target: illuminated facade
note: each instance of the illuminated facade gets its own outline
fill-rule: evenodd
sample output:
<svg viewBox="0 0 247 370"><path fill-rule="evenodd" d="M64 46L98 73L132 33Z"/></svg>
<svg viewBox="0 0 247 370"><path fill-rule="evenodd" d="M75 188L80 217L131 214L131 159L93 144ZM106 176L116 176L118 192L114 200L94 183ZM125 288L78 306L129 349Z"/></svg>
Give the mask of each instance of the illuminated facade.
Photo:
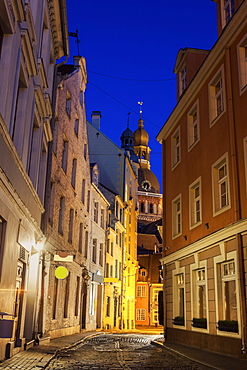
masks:
<svg viewBox="0 0 247 370"><path fill-rule="evenodd" d="M99 187L109 202L112 218L108 232L107 249L112 247L114 251L106 252L106 258L104 307L106 314L104 317L104 328L120 327L122 329L130 329L135 327L135 280L137 265L137 213L138 209L137 204L137 174L138 164L132 159L130 154L126 152L106 137L100 129L100 120L101 116L100 112L94 112L92 116L92 124L87 122L89 146L89 151L91 162L97 163L100 173L100 183ZM118 275L117 279L114 275Z"/></svg>
<svg viewBox="0 0 247 370"><path fill-rule="evenodd" d="M98 169L96 165L90 166L86 125L84 95L87 79L85 58L80 57L74 57L74 65L63 64L57 69L57 91L54 120L52 125L53 137L49 160L50 180L47 184L45 207L46 211L43 218L43 227L46 237L43 260L43 273L42 278L44 295L42 301L43 305L42 316L40 317L41 333L43 337L48 336L52 338L78 332L82 329L93 330L101 326L102 319L103 291L102 287L103 281L105 245L105 234L106 230L108 202L98 188ZM56 271L61 266L66 267L68 274L62 279L57 278Z"/></svg>
<svg viewBox="0 0 247 370"><path fill-rule="evenodd" d="M66 8L66 2L57 0L49 1L42 0L37 2L13 0L0 2L0 18L0 74L1 78L0 95L0 140L1 144L0 177L0 280L1 287L0 296L1 317L0 328L0 360L11 356L24 348L25 342L34 339L37 335L39 328L40 278L40 251L43 247L44 237L40 227L41 216L44 211L44 200L48 146L52 138L50 124L52 109L51 103L52 99L53 80L55 63L63 56L68 54L68 46Z"/></svg>
<svg viewBox="0 0 247 370"><path fill-rule="evenodd" d="M225 353L236 355L245 355L246 347L246 319L247 225L246 220L247 199L246 195L247 183L247 128L246 124L247 86L246 52L247 48L247 1L223 1L217 0L219 38L210 52L185 48L178 53L175 69L179 86L183 87L178 92L178 103L156 138L164 145L163 167L165 182L162 187L167 191L164 195L164 242L162 263L164 276L164 322L166 339ZM192 75L192 66L197 66ZM191 71L188 75L184 71Z"/></svg>

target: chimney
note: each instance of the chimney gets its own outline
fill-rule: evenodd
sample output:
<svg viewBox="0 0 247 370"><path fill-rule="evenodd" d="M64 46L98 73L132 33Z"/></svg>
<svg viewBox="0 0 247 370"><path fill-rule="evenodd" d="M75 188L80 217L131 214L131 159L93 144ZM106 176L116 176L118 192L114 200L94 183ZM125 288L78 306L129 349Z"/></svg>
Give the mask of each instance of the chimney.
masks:
<svg viewBox="0 0 247 370"><path fill-rule="evenodd" d="M101 112L99 111L92 111L91 118L92 116L92 123L96 128L100 130L100 126Z"/></svg>

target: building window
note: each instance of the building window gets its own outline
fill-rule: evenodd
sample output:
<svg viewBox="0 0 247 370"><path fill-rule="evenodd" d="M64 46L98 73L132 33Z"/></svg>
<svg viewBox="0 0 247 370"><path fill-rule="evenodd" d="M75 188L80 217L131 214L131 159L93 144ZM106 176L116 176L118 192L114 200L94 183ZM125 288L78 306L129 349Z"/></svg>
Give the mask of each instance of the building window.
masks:
<svg viewBox="0 0 247 370"><path fill-rule="evenodd" d="M55 319L56 319L57 313L57 309L58 293L58 287L59 281L55 276L54 278L53 295L52 313L52 318Z"/></svg>
<svg viewBox="0 0 247 370"><path fill-rule="evenodd" d="M4 246L5 242L5 234L7 222L0 216L0 280L1 278L2 269L3 263Z"/></svg>
<svg viewBox="0 0 247 370"><path fill-rule="evenodd" d="M236 274L235 260L231 259L218 264L217 265L217 270L219 282L217 294L218 294L218 329L223 331L227 331L238 332L238 325L239 317L238 308L239 304L238 300L238 290Z"/></svg>
<svg viewBox="0 0 247 370"><path fill-rule="evenodd" d="M171 143L171 148L172 164L172 168L176 166L180 161L180 127L179 127L172 136Z"/></svg>
<svg viewBox="0 0 247 370"><path fill-rule="evenodd" d="M113 277L113 265L110 265L110 277Z"/></svg>
<svg viewBox="0 0 247 370"><path fill-rule="evenodd" d="M146 297L146 286L144 285L138 285L137 288L137 297Z"/></svg>
<svg viewBox="0 0 247 370"><path fill-rule="evenodd" d="M111 243L111 250L110 253L112 257L113 255L114 248L114 244L112 241Z"/></svg>
<svg viewBox="0 0 247 370"><path fill-rule="evenodd" d="M85 202L85 190L86 186L85 183L85 179L83 179L82 182L82 189L81 196L81 200L84 205Z"/></svg>
<svg viewBox="0 0 247 370"><path fill-rule="evenodd" d="M190 194L189 192L190 199L189 197L190 205L190 226L191 228L200 224L202 220L201 219L201 181L202 180L198 179L191 185L190 186Z"/></svg>
<svg viewBox="0 0 247 370"><path fill-rule="evenodd" d="M175 277L175 281L174 283L175 287L174 306L174 320L175 322L179 322L179 325L184 325L185 313L185 290L184 275L185 274L181 273L180 274L173 276Z"/></svg>
<svg viewBox="0 0 247 370"><path fill-rule="evenodd" d="M137 308L136 311L136 317L137 321L145 321L146 319L146 309L141 308Z"/></svg>
<svg viewBox="0 0 247 370"><path fill-rule="evenodd" d="M142 201L140 204L140 212L143 213L145 212L144 205L144 204Z"/></svg>
<svg viewBox="0 0 247 370"><path fill-rule="evenodd" d="M87 157L87 144L84 144L84 158L86 161Z"/></svg>
<svg viewBox="0 0 247 370"><path fill-rule="evenodd" d="M90 190L88 190L87 204L87 212L91 211L90 210Z"/></svg>
<svg viewBox="0 0 247 370"><path fill-rule="evenodd" d="M181 95L183 93L187 86L186 75L187 75L186 70L186 66L184 66L184 67L181 71L180 73L179 71L179 95Z"/></svg>
<svg viewBox="0 0 247 370"><path fill-rule="evenodd" d="M110 303L111 299L108 295L106 298L106 316L109 317L110 317Z"/></svg>
<svg viewBox="0 0 247 370"><path fill-rule="evenodd" d="M215 214L221 212L222 212L230 208L229 186L228 163L228 156L224 156L217 162L212 166L213 188L213 198L214 212Z"/></svg>
<svg viewBox="0 0 247 370"><path fill-rule="evenodd" d="M147 275L147 271L143 269L143 271L142 269L140 273L142 277L146 277Z"/></svg>
<svg viewBox="0 0 247 370"><path fill-rule="evenodd" d="M234 6L234 0L225 0L223 1L224 21L224 25L225 25L229 22L233 15L235 11Z"/></svg>
<svg viewBox="0 0 247 370"><path fill-rule="evenodd" d="M77 137L78 137L79 127L79 119L76 119L74 123L74 131Z"/></svg>
<svg viewBox="0 0 247 370"><path fill-rule="evenodd" d="M99 248L99 265L102 266L103 266L103 243L100 243Z"/></svg>
<svg viewBox="0 0 247 370"><path fill-rule="evenodd" d="M80 223L79 228L79 237L78 246L78 250L81 254L82 253L83 237L83 223Z"/></svg>
<svg viewBox="0 0 247 370"><path fill-rule="evenodd" d="M69 221L68 236L68 242L71 243L72 243L73 232L74 216L74 209L70 209L69 217Z"/></svg>
<svg viewBox="0 0 247 370"><path fill-rule="evenodd" d="M60 199L59 209L58 226L58 230L59 234L63 235L63 226L64 220L65 204L65 199L66 198L62 197Z"/></svg>
<svg viewBox="0 0 247 370"><path fill-rule="evenodd" d="M67 97L66 102L66 112L70 118L71 115L71 98L69 97Z"/></svg>
<svg viewBox="0 0 247 370"><path fill-rule="evenodd" d="M173 237L177 237L177 236L181 235L182 229L182 221L181 202L181 195L180 195L175 199L173 200L172 205L172 229Z"/></svg>
<svg viewBox="0 0 247 370"><path fill-rule="evenodd" d="M199 139L199 106L198 102L197 102L188 114L187 118L188 130L188 145L189 149L193 147L198 141Z"/></svg>
<svg viewBox="0 0 247 370"><path fill-rule="evenodd" d="M199 319L206 319L207 317L207 308L206 304L207 300L206 295L206 285L205 272L205 268L204 268L193 271L194 290L193 303L193 314L194 318Z"/></svg>
<svg viewBox="0 0 247 370"><path fill-rule="evenodd" d="M63 140L63 144L62 159L62 168L66 174L67 171L68 155L68 142L67 140Z"/></svg>
<svg viewBox="0 0 247 370"><path fill-rule="evenodd" d="M94 220L97 224L98 222L98 202L94 201Z"/></svg>
<svg viewBox="0 0 247 370"><path fill-rule="evenodd" d="M115 278L118 278L119 274L118 276L118 261L116 258L115 263Z"/></svg>
<svg viewBox="0 0 247 370"><path fill-rule="evenodd" d="M225 112L225 100L224 81L223 68L221 68L219 72L217 72L213 79L211 81L209 85L209 99L210 119L210 123L211 125L215 123L216 119L221 116L222 113Z"/></svg>
<svg viewBox="0 0 247 370"><path fill-rule="evenodd" d="M247 33L238 45L237 52L238 50L238 61L239 77L239 81L240 95L247 90Z"/></svg>
<svg viewBox="0 0 247 370"><path fill-rule="evenodd" d="M105 272L106 278L110 277L109 276L109 263L106 263Z"/></svg>
<svg viewBox="0 0 247 370"><path fill-rule="evenodd" d="M152 214L154 213L153 206L153 205L151 202L149 205L149 213Z"/></svg>
<svg viewBox="0 0 247 370"><path fill-rule="evenodd" d="M101 228L104 228L104 211L105 210L101 209L100 220L100 224Z"/></svg>
<svg viewBox="0 0 247 370"><path fill-rule="evenodd" d="M70 272L66 279L65 293L64 298L64 318L68 318L68 310L69 300L70 284Z"/></svg>
<svg viewBox="0 0 247 370"><path fill-rule="evenodd" d="M97 239L93 239L92 254L92 262L96 263L97 251Z"/></svg>
<svg viewBox="0 0 247 370"><path fill-rule="evenodd" d="M82 107L83 109L84 107L84 94L83 90L80 90L79 96L79 100Z"/></svg>
<svg viewBox="0 0 247 370"><path fill-rule="evenodd" d="M77 276L76 283L75 299L75 316L78 316L79 314L79 305L80 289L80 278L81 277Z"/></svg>
<svg viewBox="0 0 247 370"><path fill-rule="evenodd" d="M88 257L88 247L89 235L87 230L85 233L85 243L84 254L84 258L87 259Z"/></svg>
<svg viewBox="0 0 247 370"><path fill-rule="evenodd" d="M77 163L77 159L75 158L73 158L72 165L72 171L71 180L71 184L75 190L76 180L76 175Z"/></svg>

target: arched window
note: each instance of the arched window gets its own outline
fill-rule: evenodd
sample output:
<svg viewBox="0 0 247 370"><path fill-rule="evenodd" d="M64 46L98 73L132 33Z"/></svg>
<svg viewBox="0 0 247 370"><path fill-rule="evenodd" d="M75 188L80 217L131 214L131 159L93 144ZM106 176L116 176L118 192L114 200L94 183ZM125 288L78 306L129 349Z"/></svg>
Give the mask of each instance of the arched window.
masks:
<svg viewBox="0 0 247 370"><path fill-rule="evenodd" d="M153 204L151 202L149 205L149 212L152 213L153 213Z"/></svg>
<svg viewBox="0 0 247 370"><path fill-rule="evenodd" d="M142 203L144 202L140 203L140 212L143 213L144 213L144 203Z"/></svg>

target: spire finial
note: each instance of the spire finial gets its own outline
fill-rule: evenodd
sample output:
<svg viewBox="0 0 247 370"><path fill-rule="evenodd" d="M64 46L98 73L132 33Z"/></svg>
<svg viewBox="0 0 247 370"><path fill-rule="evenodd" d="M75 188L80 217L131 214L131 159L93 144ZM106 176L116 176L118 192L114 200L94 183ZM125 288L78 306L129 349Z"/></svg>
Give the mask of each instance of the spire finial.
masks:
<svg viewBox="0 0 247 370"><path fill-rule="evenodd" d="M143 102L138 102L138 103L140 106L140 117L142 120L142 108Z"/></svg>

